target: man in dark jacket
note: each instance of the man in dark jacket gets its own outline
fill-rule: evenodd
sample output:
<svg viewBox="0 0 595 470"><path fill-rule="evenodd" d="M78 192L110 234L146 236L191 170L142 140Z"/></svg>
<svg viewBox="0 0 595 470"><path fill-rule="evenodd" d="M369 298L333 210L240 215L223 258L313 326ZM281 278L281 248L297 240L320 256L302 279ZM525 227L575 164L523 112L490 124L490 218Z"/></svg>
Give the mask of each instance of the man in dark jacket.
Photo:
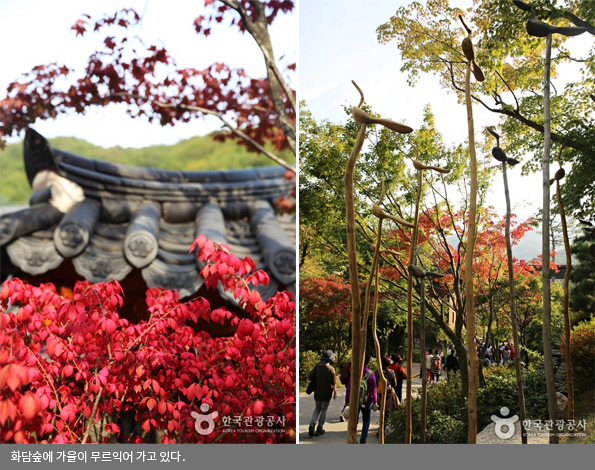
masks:
<svg viewBox="0 0 595 470"><path fill-rule="evenodd" d="M308 430L309 436L318 436L325 433L324 426L327 412L331 397L335 399L337 398L335 370L330 364L335 361L335 355L331 350L327 350L322 354L320 363L316 365L309 375L309 380L315 380L315 388L314 393L315 407ZM315 433L316 424L318 421L318 426Z"/></svg>
<svg viewBox="0 0 595 470"><path fill-rule="evenodd" d="M447 372L447 379L449 379L454 372L455 376L459 368L459 363L458 359L455 354L455 350L451 348L451 352L450 354L446 359L445 364L445 368Z"/></svg>

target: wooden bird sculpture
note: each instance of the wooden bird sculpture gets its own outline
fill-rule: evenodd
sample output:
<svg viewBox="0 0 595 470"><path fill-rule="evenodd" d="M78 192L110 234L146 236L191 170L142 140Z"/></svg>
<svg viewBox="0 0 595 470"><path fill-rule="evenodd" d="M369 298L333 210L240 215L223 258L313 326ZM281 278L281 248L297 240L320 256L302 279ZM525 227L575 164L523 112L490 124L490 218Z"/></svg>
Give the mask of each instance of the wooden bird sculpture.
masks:
<svg viewBox="0 0 595 470"><path fill-rule="evenodd" d="M468 34L463 40L461 46L466 59L472 63L473 71L474 76L478 82L482 82L486 79L481 69L476 62L475 58L475 54L473 46L471 39L471 30L468 28L461 15L458 16Z"/></svg>
<svg viewBox="0 0 595 470"><path fill-rule="evenodd" d="M378 204L373 204L372 211L373 215L380 219L389 219L405 227L410 228L414 228L413 224L397 216L394 216L385 212Z"/></svg>
<svg viewBox="0 0 595 470"><path fill-rule="evenodd" d="M428 271L424 270L415 264L411 264L408 266L408 270L412 275L412 276L418 279L428 278L433 279L438 279L444 277L444 274Z"/></svg>
<svg viewBox="0 0 595 470"><path fill-rule="evenodd" d="M564 168L560 167L556 172L554 176L554 178L550 179L549 183L551 186L554 182L558 181L561 181L565 176L565 172Z"/></svg>
<svg viewBox="0 0 595 470"><path fill-rule="evenodd" d="M590 24L581 20L573 14L566 12L566 16L577 26L571 27L560 27L551 25L535 18L535 12L532 6L519 0L513 0L513 2L518 8L531 14L531 18L526 22L526 31L530 36L539 37L546 37L550 34L561 34L568 37L577 36L584 33L588 30L587 26L593 27Z"/></svg>
<svg viewBox="0 0 595 470"><path fill-rule="evenodd" d="M415 169L419 171L424 170L430 170L438 172L443 174L447 174L451 171L450 170L435 166L429 165L425 165L420 162L417 160L413 160L413 165Z"/></svg>
<svg viewBox="0 0 595 470"><path fill-rule="evenodd" d="M507 156L503 149L498 145L500 145L499 141L500 137L492 128L487 128L488 132L494 136L497 141L497 145L492 150L492 155L496 160L500 162L509 164L509 165L513 166L519 163L519 161L515 159L507 157Z"/></svg>
<svg viewBox="0 0 595 470"><path fill-rule="evenodd" d="M351 110L356 123L369 125L370 124L379 124L398 133L404 134L411 133L413 129L405 125L396 122L391 120L379 118L374 118L370 116L364 111L360 107L355 107Z"/></svg>

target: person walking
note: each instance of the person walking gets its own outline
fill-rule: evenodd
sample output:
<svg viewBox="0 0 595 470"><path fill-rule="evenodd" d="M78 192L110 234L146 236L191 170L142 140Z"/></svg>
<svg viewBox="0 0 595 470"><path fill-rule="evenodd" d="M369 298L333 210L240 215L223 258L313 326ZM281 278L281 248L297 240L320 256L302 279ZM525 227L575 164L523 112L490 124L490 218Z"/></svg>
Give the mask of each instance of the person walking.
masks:
<svg viewBox="0 0 595 470"><path fill-rule="evenodd" d="M402 366L402 357L398 354L392 354L391 358L393 362L387 367L395 373L396 379L396 383L395 390L399 403L402 403L402 389L404 380L408 377L406 372Z"/></svg>
<svg viewBox="0 0 595 470"><path fill-rule="evenodd" d="M506 345L502 353L502 365L504 366L508 366L510 359L510 349L508 345Z"/></svg>
<svg viewBox="0 0 595 470"><path fill-rule="evenodd" d="M309 381L315 381L314 397L315 405L308 431L309 437L321 435L325 433L324 426L327 412L331 397L336 400L337 396L335 370L331 365L335 360L335 356L332 350L327 350L321 355L320 363L316 365L309 375ZM319 426L315 429L317 422Z"/></svg>
<svg viewBox="0 0 595 470"><path fill-rule="evenodd" d="M450 355L446 358L445 367L446 372L447 370L447 379L450 380L451 376L457 374L458 368L459 366L458 359L455 354L455 350L451 349Z"/></svg>
<svg viewBox="0 0 595 470"><path fill-rule="evenodd" d="M430 366L433 379L434 382L438 383L440 379L441 367L442 369L441 363L441 359L438 353L438 352L437 348L434 352L433 356L431 356L431 362Z"/></svg>
<svg viewBox="0 0 595 470"><path fill-rule="evenodd" d="M384 374L387 384L385 414L385 423L388 415L388 411L394 409L398 409L400 402L397 397L395 389L396 387L396 375L394 371L390 369L391 361L388 357L382 355L381 361L383 374ZM380 403L382 399L382 393L378 385L378 399ZM380 375L377 370L375 373L377 383L379 386L379 379Z"/></svg>
<svg viewBox="0 0 595 470"><path fill-rule="evenodd" d="M428 385L432 382L433 376L432 371L431 373L432 363L432 358L433 356L432 351L433 350L429 349L428 350L425 357L426 374L427 380Z"/></svg>
<svg viewBox="0 0 595 470"><path fill-rule="evenodd" d="M372 407L378 403L376 375L369 370L369 365L371 358L370 354L366 354L364 360L364 367L360 390L358 418L360 412L362 415L362 429L359 443L364 445L367 441L367 437L370 424ZM345 404L349 403L351 387L351 380L347 386Z"/></svg>

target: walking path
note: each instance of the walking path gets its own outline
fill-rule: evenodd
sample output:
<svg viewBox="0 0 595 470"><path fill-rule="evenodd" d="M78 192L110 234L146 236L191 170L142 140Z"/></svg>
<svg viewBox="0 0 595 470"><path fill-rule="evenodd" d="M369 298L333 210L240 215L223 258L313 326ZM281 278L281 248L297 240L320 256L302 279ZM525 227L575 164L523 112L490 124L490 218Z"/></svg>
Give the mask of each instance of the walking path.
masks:
<svg viewBox="0 0 595 470"><path fill-rule="evenodd" d="M346 389L343 387L337 389L337 400L331 399L327 414L326 422L324 426L325 434L321 436L310 437L308 434L308 428L313 411L315 407L315 403L312 395L308 395L304 393L300 393L299 400L299 440L300 444L345 444L346 440L347 422L340 422L339 417L344 405ZM372 412L370 425L367 442L371 444L377 442L377 436L379 416L379 412ZM413 377L412 385L414 396L421 387L421 381L419 377ZM419 363L413 363L413 370L414 374L419 373ZM357 426L358 433L358 440L361 430L361 417ZM406 383L404 383L402 393L404 398L406 394Z"/></svg>

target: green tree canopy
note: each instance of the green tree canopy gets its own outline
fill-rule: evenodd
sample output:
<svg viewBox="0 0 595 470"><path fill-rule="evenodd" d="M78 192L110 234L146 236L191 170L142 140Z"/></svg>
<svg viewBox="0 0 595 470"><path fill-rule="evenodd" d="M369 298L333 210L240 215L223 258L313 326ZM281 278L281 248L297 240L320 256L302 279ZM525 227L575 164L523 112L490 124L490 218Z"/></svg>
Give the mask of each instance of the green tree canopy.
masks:
<svg viewBox="0 0 595 470"><path fill-rule="evenodd" d="M457 18L460 13L471 26L478 62L486 76L486 81L472 84L474 99L484 107L500 117L500 124L506 147L516 153L527 154L524 164L524 172L535 171L540 167L543 134L543 102L542 93L544 40L527 35L524 26L530 14L520 10L509 0L479 0L468 11L454 7L449 0L428 0L425 5L415 2L398 9L395 15L377 29L378 39L381 43L395 43L403 60L402 71L406 73L410 84L414 84L422 73L434 73L443 88L457 94L462 101L464 72L466 61L458 45L466 34ZM552 77L555 79L562 64L575 63L581 68L563 88L556 88L552 101L552 141L558 145L566 147L562 161L573 164L562 193L569 213L581 216L595 215L595 174L592 170L595 163L595 104L591 96L595 91L595 42L591 33L585 33L585 41L591 41L590 51L583 57L576 57L567 47L567 38L558 34L553 36ZM573 25L568 21L569 13L575 14L583 20L595 23L595 2L564 1L560 8L555 1L546 0L535 3L535 17L557 25Z"/></svg>

